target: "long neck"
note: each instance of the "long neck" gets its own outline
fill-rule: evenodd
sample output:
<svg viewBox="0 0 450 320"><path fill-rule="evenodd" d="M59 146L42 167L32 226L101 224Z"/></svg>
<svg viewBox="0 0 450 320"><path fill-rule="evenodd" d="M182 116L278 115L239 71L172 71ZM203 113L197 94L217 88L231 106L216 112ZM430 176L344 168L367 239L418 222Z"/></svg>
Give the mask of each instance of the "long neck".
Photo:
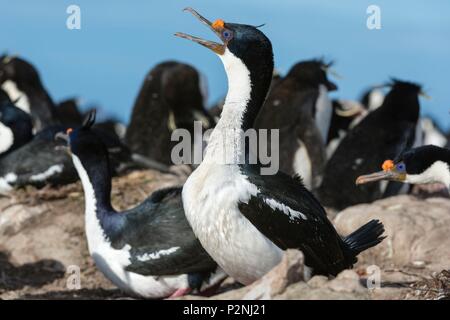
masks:
<svg viewBox="0 0 450 320"><path fill-rule="evenodd" d="M75 167L79 175L84 190L86 219L87 222L97 219L103 227L104 222L105 223L109 216L114 215L115 212L111 205L110 197L111 193L111 177L108 171L109 167L101 162L93 166L84 166L81 160L76 155L72 154L72 159Z"/></svg>
<svg viewBox="0 0 450 320"><path fill-rule="evenodd" d="M271 81L273 69L273 60L269 61L257 61L244 63L242 60L235 56L227 49L224 54L220 56L225 68L228 80L228 90L221 115L221 117L210 137L205 156L205 161L225 161L226 163L235 162L245 154L245 146L244 133L249 129L253 128L253 124L256 117L265 100Z"/></svg>

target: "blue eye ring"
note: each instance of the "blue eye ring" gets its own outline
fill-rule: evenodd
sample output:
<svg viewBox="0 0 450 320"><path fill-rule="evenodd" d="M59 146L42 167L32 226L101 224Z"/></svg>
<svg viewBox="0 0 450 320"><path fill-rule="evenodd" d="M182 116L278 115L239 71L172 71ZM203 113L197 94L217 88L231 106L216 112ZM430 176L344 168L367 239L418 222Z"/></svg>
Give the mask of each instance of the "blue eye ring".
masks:
<svg viewBox="0 0 450 320"><path fill-rule="evenodd" d="M225 30L222 33L222 37L223 35L224 39L229 40L231 39L233 35L231 31L227 30Z"/></svg>
<svg viewBox="0 0 450 320"><path fill-rule="evenodd" d="M404 163L400 163L398 164L397 165L397 170L401 171L405 171L405 165Z"/></svg>

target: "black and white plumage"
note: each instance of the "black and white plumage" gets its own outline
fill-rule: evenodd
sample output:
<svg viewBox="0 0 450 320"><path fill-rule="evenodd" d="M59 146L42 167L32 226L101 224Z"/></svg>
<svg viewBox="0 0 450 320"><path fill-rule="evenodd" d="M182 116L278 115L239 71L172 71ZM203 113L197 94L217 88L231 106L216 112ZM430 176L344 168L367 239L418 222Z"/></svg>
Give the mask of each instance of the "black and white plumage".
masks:
<svg viewBox="0 0 450 320"><path fill-rule="evenodd" d="M226 23L217 19L213 24L189 7L188 10L217 34L224 44L205 40L182 33L176 35L196 42L214 51L222 59L228 78L228 91L221 117L210 137L203 161L189 177L183 188L183 205L190 224L205 249L226 273L244 284L249 284L262 276L280 262L284 250L288 248L299 248L305 255L306 263L315 273L334 275L340 271L353 265L359 252L377 244L382 240L383 225L377 221L371 222L344 239L339 236L319 203L299 180L280 172L274 175L261 175L259 165L240 164L241 155L245 153L242 137L235 135L252 127L257 113L262 105L270 85L273 68L273 55L270 40L254 26Z"/></svg>
<svg viewBox="0 0 450 320"><path fill-rule="evenodd" d="M24 111L16 107L5 92L0 88L0 158L22 146L32 139L32 124L31 117Z"/></svg>
<svg viewBox="0 0 450 320"><path fill-rule="evenodd" d="M97 266L107 278L120 288L132 294L148 298L161 298L187 292L194 289L203 289L223 279L224 275L197 240L184 215L181 197L181 186L156 191L142 203L131 209L121 212L114 210L110 202L111 180L107 149L98 136L90 129L93 119L84 126L69 133L69 146L73 162L82 182L85 196L85 213L86 233L89 251Z"/></svg>
<svg viewBox="0 0 450 320"><path fill-rule="evenodd" d="M433 120L432 118L424 116L420 118L420 124L423 136L422 141L423 145L434 145L440 147L444 147L448 144L448 139L445 134Z"/></svg>
<svg viewBox="0 0 450 320"><path fill-rule="evenodd" d="M350 131L355 124L355 122L364 117L367 113L366 109L359 102L350 100L332 100L332 107L333 111L330 123L326 144L327 144L326 148L327 158L331 158L332 155L346 135L348 131Z"/></svg>
<svg viewBox="0 0 450 320"><path fill-rule="evenodd" d="M59 143L54 140L54 135L65 129L58 126L52 126L43 130L37 134L27 143L13 152L10 153L0 159L0 192L6 192L18 188L30 185L37 187L42 187L46 185L62 185L74 182L77 180L76 172L67 154L60 150L55 150Z"/></svg>
<svg viewBox="0 0 450 320"><path fill-rule="evenodd" d="M214 120L204 108L206 92L204 78L191 66L173 61L157 64L148 74L145 79L133 108L130 122L126 134L125 141L133 153L145 156L167 165L172 165L171 156L171 151L176 142L171 142L171 133L178 128L187 129L192 135L194 121L201 121L203 129L214 127Z"/></svg>
<svg viewBox="0 0 450 320"><path fill-rule="evenodd" d="M402 153L393 160L386 160L383 164L383 171L376 172L371 174L359 176L356 181L356 184L360 185L372 182L384 180L391 181L396 181L404 183L417 184L442 183L450 190L450 149L442 148L432 145L427 145L411 149Z"/></svg>
<svg viewBox="0 0 450 320"><path fill-rule="evenodd" d="M325 171L322 184L319 190L319 198L324 205L339 209L343 209L354 204L370 202L378 199L392 187L396 189L396 185L383 186L379 184L372 184L358 188L354 182L356 177L371 170L383 161L384 157L394 157L406 148L411 148L415 141L420 108L418 96L422 88L416 84L393 79L390 91L387 95L382 106L369 114L346 135L328 162Z"/></svg>
<svg viewBox="0 0 450 320"><path fill-rule="evenodd" d="M40 188L47 185L54 186L65 185L77 181L78 176L74 167L71 159L67 153L60 149L61 145L60 141L55 140L55 136L67 130L66 126L54 125L45 128L33 136L31 130L31 126L27 128L30 140L15 150L5 155L0 158L0 192L7 192L15 188L19 188L29 185ZM117 174L125 167L133 166L134 164L129 151L119 139L105 131L95 128L96 132L107 146L112 166L112 174Z"/></svg>
<svg viewBox="0 0 450 320"><path fill-rule="evenodd" d="M11 100L16 101L15 105L32 116L34 130L39 131L46 127L55 123L55 116L54 103L44 87L37 71L33 65L21 58L13 56L4 55L0 57L0 86L9 96Z"/></svg>
<svg viewBox="0 0 450 320"><path fill-rule="evenodd" d="M336 85L328 80L326 71L331 65L321 60L309 60L300 62L293 66L286 76L273 86L264 105L255 120L255 129L279 129L280 141L279 145L280 155L280 170L291 175L297 174L302 176L304 183L310 190L319 186L321 177L325 166L326 160L325 146L332 116L332 110L331 102L328 97L328 92L338 89Z"/></svg>

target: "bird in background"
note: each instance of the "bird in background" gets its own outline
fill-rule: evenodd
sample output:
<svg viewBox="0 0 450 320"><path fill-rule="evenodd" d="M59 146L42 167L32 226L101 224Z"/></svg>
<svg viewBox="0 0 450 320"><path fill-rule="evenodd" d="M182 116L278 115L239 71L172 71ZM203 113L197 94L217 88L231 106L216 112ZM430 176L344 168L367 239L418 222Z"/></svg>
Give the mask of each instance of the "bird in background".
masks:
<svg viewBox="0 0 450 320"><path fill-rule="evenodd" d="M35 67L27 61L19 57L10 55L0 56L0 88L6 92L12 101L16 101L16 106L31 115L35 132L39 131L48 126L57 123L55 116L55 107L53 102L42 82L39 74Z"/></svg>
<svg viewBox="0 0 450 320"><path fill-rule="evenodd" d="M180 37L193 41L211 50L222 59L228 79L228 91L220 119L210 136L203 161L188 178L183 188L183 206L190 225L204 248L225 272L241 283L248 284L260 278L280 262L284 251L289 248L298 248L304 253L307 273L335 275L354 264L359 253L380 243L383 238L384 227L379 221L373 220L346 237L341 237L328 219L322 206L299 180L279 171L273 175L261 175L261 167L257 164L241 163L239 155L244 154L248 156L247 151L239 134L251 128L269 90L273 72L273 55L271 42L258 28L250 25L223 22L220 18L212 23L191 8L186 8L197 18L218 36L222 43L213 42L183 33L175 33Z"/></svg>
<svg viewBox="0 0 450 320"><path fill-rule="evenodd" d="M381 184L376 183L358 188L354 183L356 177L373 169L386 157L395 157L403 150L413 146L417 137L416 133L420 110L419 97L422 91L421 86L414 83L393 79L390 84L391 90L386 96L382 106L370 113L347 134L329 160L326 166L321 186L318 191L319 198L324 205L340 210L355 204L371 202L380 198L384 195L398 191L398 185Z"/></svg>
<svg viewBox="0 0 450 320"><path fill-rule="evenodd" d="M279 129L280 170L291 175L297 174L301 176L306 187L310 190L317 188L320 184L326 161L325 146L332 116L331 102L327 92L336 90L337 86L327 78L327 72L331 67L332 63L327 63L319 59L314 59L297 63L290 70L285 77L279 80L272 87L266 101L255 120L255 129ZM268 144L270 153L270 144Z"/></svg>
<svg viewBox="0 0 450 320"><path fill-rule="evenodd" d="M207 129L216 125L213 119L205 110L204 105L207 96L205 80L196 69L189 65L173 61L169 61L158 64L146 76L133 108L130 122L125 137L126 143L135 154L145 156L168 166L173 165L171 157L171 151L176 142L171 141L171 136L175 129L186 129L193 137L194 129L194 121L200 121L203 129Z"/></svg>
<svg viewBox="0 0 450 320"><path fill-rule="evenodd" d="M359 102L351 100L335 99L332 102L332 114L326 142L326 151L327 159L331 158L332 155L346 135L352 128L358 120L363 118L367 113L366 109Z"/></svg>

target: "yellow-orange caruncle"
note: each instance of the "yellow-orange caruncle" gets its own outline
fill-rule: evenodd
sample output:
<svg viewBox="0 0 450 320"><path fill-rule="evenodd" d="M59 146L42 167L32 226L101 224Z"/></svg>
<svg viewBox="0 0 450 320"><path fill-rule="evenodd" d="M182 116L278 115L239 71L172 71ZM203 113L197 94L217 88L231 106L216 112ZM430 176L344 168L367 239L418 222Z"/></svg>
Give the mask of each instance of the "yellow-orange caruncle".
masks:
<svg viewBox="0 0 450 320"><path fill-rule="evenodd" d="M382 165L382 169L385 171L392 170L390 169L394 168L394 162L391 160L386 160Z"/></svg>
<svg viewBox="0 0 450 320"><path fill-rule="evenodd" d="M218 19L213 22L212 27L215 29L223 29L224 27L224 20L220 19Z"/></svg>

